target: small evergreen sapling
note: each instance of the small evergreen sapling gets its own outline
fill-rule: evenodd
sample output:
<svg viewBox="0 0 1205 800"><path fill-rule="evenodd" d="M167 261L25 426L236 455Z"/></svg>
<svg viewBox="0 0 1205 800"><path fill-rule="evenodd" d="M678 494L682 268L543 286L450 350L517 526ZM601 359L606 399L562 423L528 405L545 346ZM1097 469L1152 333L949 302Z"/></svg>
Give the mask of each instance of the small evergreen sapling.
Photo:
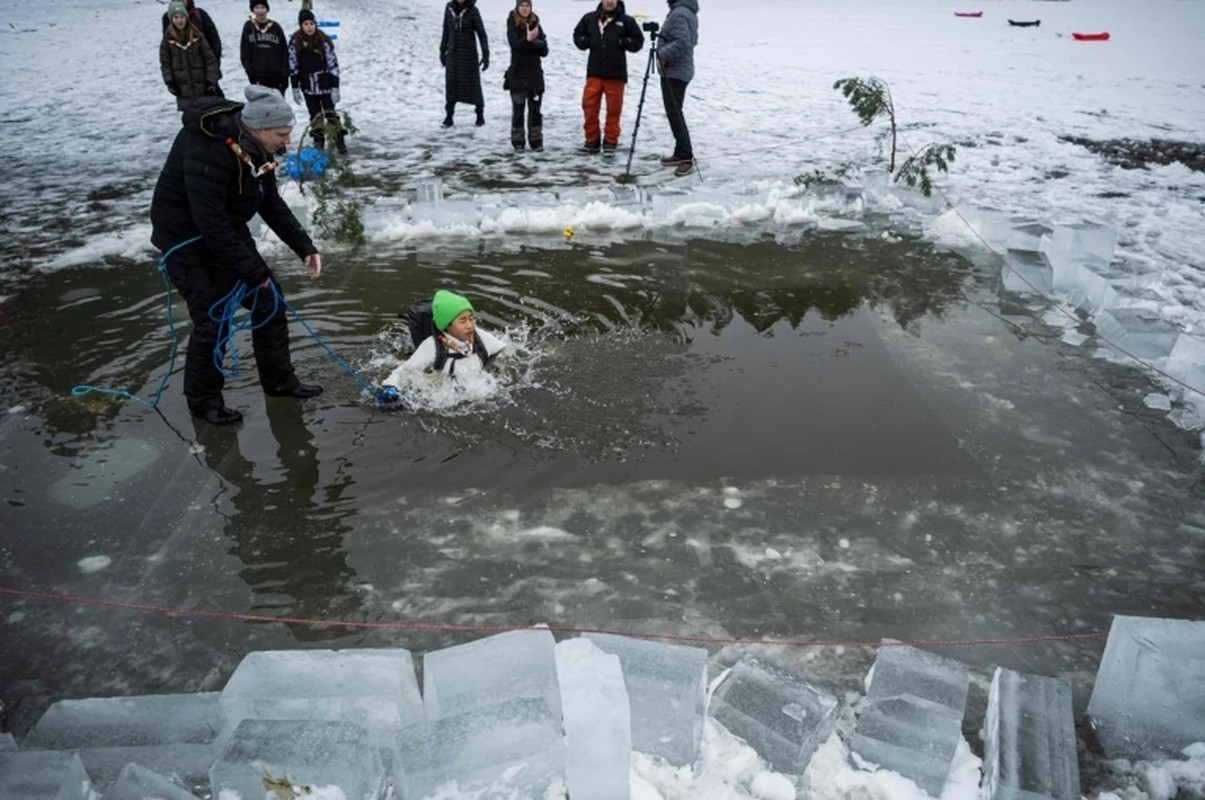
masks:
<svg viewBox="0 0 1205 800"><path fill-rule="evenodd" d="M865 79L855 77L840 79L834 83L833 88L841 91L865 127L886 116L890 130L880 135L884 138L890 137L889 173L893 175L893 182L902 181L911 188L919 185L926 198L931 195L933 186L928 167L934 167L942 172L948 172L948 165L955 160L955 146L931 143L904 160L897 172L896 165L898 131L896 115L890 91L885 82L876 77Z"/></svg>

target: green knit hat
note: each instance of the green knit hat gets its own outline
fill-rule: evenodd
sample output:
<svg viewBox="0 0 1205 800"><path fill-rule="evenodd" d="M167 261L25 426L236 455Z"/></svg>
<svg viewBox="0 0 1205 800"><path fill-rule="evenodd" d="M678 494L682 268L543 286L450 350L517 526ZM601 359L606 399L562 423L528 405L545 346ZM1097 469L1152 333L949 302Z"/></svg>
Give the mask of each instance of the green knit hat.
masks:
<svg viewBox="0 0 1205 800"><path fill-rule="evenodd" d="M438 290L435 294L432 301L432 315L435 326L438 330L443 331L453 322L458 315L465 311L473 311L473 307L468 299L462 296L446 290Z"/></svg>

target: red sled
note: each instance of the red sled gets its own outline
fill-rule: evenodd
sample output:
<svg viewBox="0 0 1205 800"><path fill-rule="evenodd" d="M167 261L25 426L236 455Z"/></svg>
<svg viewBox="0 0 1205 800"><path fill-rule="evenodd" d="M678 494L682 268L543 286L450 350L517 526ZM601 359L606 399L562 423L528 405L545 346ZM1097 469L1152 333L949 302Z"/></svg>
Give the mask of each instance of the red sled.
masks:
<svg viewBox="0 0 1205 800"><path fill-rule="evenodd" d="M972 18L978 18L982 17L983 13L982 11L976 11L974 12L954 12L955 16L959 17Z"/></svg>
<svg viewBox="0 0 1205 800"><path fill-rule="evenodd" d="M1073 32L1072 35L1073 39L1079 41L1107 41L1111 38L1109 32L1091 33L1079 33Z"/></svg>

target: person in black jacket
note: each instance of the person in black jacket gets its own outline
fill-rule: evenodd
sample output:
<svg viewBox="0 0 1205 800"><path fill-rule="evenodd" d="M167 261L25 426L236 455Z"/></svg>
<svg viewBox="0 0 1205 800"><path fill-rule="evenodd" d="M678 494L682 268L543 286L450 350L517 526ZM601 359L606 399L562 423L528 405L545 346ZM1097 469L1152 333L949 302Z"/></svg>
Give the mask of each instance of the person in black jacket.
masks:
<svg viewBox="0 0 1205 800"><path fill-rule="evenodd" d="M184 0L188 14L189 22L203 35L218 63L220 80L221 75L220 70L222 51L221 39L212 18L202 9L195 6L194 0ZM166 34L170 19L170 12L165 12L162 19L163 30Z"/></svg>
<svg viewBox="0 0 1205 800"><path fill-rule="evenodd" d="M512 102L512 116L511 139L515 150L522 151L528 142L534 151L543 150L541 103L544 87L544 77L541 61L548 53L546 37L532 8L530 0L518 0L515 10L507 16L507 37L511 52L511 60L503 86L510 91ZM525 110L527 117L527 134L525 142L524 127Z"/></svg>
<svg viewBox="0 0 1205 800"><path fill-rule="evenodd" d="M288 59L287 37L282 27L276 22L268 18L270 8L267 0L249 0L252 17L245 23L241 37L240 58L249 83L276 88L283 96L288 87L289 64Z"/></svg>
<svg viewBox="0 0 1205 800"><path fill-rule="evenodd" d="M222 394L225 378L215 365L215 347L220 335L218 322L210 317L210 308L241 281L256 290L243 303L251 312L253 348L261 386L268 395L307 398L321 394L321 387L300 383L291 364L286 311L273 295L280 290L271 269L258 252L247 223L256 213L304 262L310 277L321 273L321 258L313 243L276 190L274 155L287 147L295 120L289 103L271 88L252 85L246 88L247 104L209 97L198 98L183 115L184 128L177 134L155 187L151 204L152 243L163 252L184 245L170 255L165 270L187 305L194 326L188 341L183 390L191 413L214 424L236 423L243 415L225 406ZM182 245L197 236L200 240Z"/></svg>
<svg viewBox="0 0 1205 800"><path fill-rule="evenodd" d="M450 0L446 8L440 50L440 63L445 69L446 116L441 126L447 128L453 126L454 105L461 102L474 105L476 112L476 126L485 125L480 74L488 69L489 61L488 38L475 0ZM477 43L479 39L481 48L479 62Z"/></svg>
<svg viewBox="0 0 1205 800"><path fill-rule="evenodd" d="M289 44L289 66L294 102L300 104L304 100L311 122L311 134L315 146L320 149L325 147L327 128L335 130L335 144L340 155L347 155L345 136L335 109L339 99L340 72L334 42L316 24L315 16L312 11L304 9L298 13L299 30L294 33Z"/></svg>
<svg viewBox="0 0 1205 800"><path fill-rule="evenodd" d="M222 94L218 84L220 72L217 61L204 37L191 22L185 4L180 0L174 0L169 5L170 23L160 44L159 52L161 75L170 93L176 97L178 110L185 110L195 98L207 95L218 96Z"/></svg>
<svg viewBox="0 0 1205 800"><path fill-rule="evenodd" d="M644 37L639 25L633 18L627 15L622 0L601 0L597 8L583 16L575 28L573 36L575 44L580 50L588 50L587 79L582 98L585 141L583 150L588 153L599 153L600 145L605 155L614 155L620 135L620 119L627 79L627 52L636 53L643 47ZM606 99L606 119L600 142L599 114L604 94Z"/></svg>

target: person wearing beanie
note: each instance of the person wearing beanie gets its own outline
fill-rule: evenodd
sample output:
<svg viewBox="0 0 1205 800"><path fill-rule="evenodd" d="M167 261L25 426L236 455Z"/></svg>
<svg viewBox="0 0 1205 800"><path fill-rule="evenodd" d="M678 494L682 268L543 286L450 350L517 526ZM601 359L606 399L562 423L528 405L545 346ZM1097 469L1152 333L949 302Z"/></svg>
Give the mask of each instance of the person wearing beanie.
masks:
<svg viewBox="0 0 1205 800"><path fill-rule="evenodd" d="M485 125L483 110L484 106L480 72L487 71L489 64L488 38L475 0L449 0L445 11L440 49L440 62L445 70L445 105L446 115L441 127L447 128L452 127L454 110L457 103L473 104L476 112L476 126ZM480 42L480 62L478 58L478 42Z"/></svg>
<svg viewBox="0 0 1205 800"><path fill-rule="evenodd" d="M299 28L290 39L288 50L288 62L294 102L298 104L304 102L307 108L311 134L315 146L320 149L325 148L327 131L333 132L338 154L347 155L345 137L336 108L340 98L340 72L334 43L326 33L317 27L315 16L311 10L303 9L298 14Z"/></svg>
<svg viewBox="0 0 1205 800"><path fill-rule="evenodd" d="M694 156L689 132L683 113L683 108L687 86L694 76L694 51L698 36L698 0L667 0L670 10L661 28L660 41L657 52L661 91L666 114L675 142L674 152L661 160L662 166L674 166L676 176L686 176L694 170Z"/></svg>
<svg viewBox="0 0 1205 800"><path fill-rule="evenodd" d="M200 31L209 45L218 63L219 69L219 79L221 76L221 67L222 49L221 40L216 26L208 13L194 4L194 0L184 0L190 23ZM162 17L162 23L163 33L167 32L170 21L170 11L164 13Z"/></svg>
<svg viewBox="0 0 1205 800"><path fill-rule="evenodd" d="M584 142L581 152L591 155L601 152L606 156L613 156L617 150L621 132L620 121L628 77L627 54L640 51L645 43L639 22L627 14L622 0L600 0L597 8L585 14L574 28L573 38L576 48L588 52L586 83L582 95ZM599 117L605 97L606 104L605 123L600 131Z"/></svg>
<svg viewBox="0 0 1205 800"><path fill-rule="evenodd" d="M253 346L260 385L268 395L302 399L320 395L321 387L300 382L292 365L285 305L274 296L281 290L270 267L259 253L247 223L256 215L302 260L311 278L320 276L322 264L317 248L277 191L274 155L288 146L294 122L292 108L275 89L253 85L245 88L246 104L213 97L200 97L183 113L183 126L174 140L155 187L151 203L152 244L164 253L171 251L165 271L187 305L193 323L184 368L184 392L191 415L216 425L240 422L242 413L227 407L223 398L224 376L213 363L220 325L210 316L209 309L241 282L254 291L243 303L251 312Z"/></svg>
<svg viewBox="0 0 1205 800"><path fill-rule="evenodd" d="M396 389L406 382L407 377L425 373L441 374L453 379L484 370L498 354L508 346L507 342L477 326L474 308L467 298L451 291L441 289L436 292L430 301L423 300L416 303L402 316L408 323L415 352L386 378L382 386Z"/></svg>
<svg viewBox="0 0 1205 800"><path fill-rule="evenodd" d="M545 34L532 10L531 0L518 0L515 10L507 17L507 37L511 52L510 65L505 75L504 86L511 94L512 108L511 141L517 151L522 151L527 143L536 151L543 150L541 103L544 88L544 77L541 60L548 55L548 46ZM524 126L525 111L527 119L526 142Z"/></svg>
<svg viewBox="0 0 1205 800"><path fill-rule="evenodd" d="M276 22L268 18L269 6L266 0L250 0L251 17L244 25L241 38L240 58L249 83L274 88L284 95L288 87L289 62L287 37L282 27Z"/></svg>
<svg viewBox="0 0 1205 800"><path fill-rule="evenodd" d="M221 91L218 85L220 74L218 61L204 37L192 23L185 3L180 0L174 0L168 6L169 24L165 31L159 47L159 58L162 78L168 90L176 99L177 109L184 110L197 98L205 96L221 96Z"/></svg>

